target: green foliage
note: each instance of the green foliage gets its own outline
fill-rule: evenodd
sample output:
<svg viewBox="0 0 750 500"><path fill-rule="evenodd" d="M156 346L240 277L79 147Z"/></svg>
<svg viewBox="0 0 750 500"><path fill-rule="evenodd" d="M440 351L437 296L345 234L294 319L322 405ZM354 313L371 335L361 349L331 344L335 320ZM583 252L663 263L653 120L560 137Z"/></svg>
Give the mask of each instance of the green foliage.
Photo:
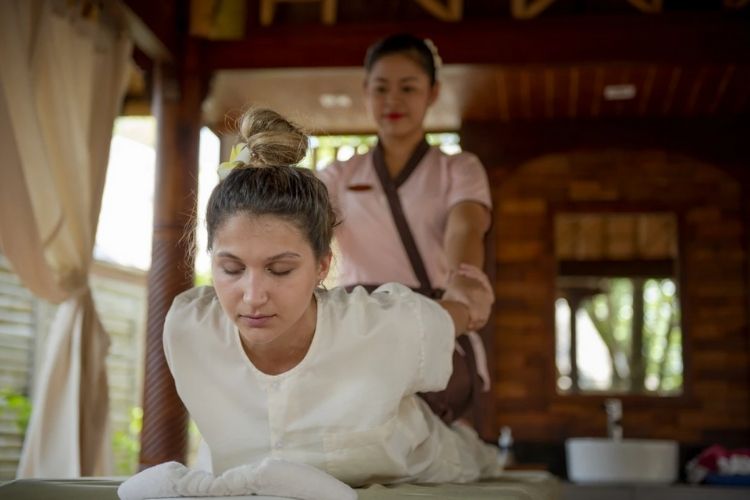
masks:
<svg viewBox="0 0 750 500"><path fill-rule="evenodd" d="M377 135L367 134L369 135L344 135L314 136L310 139L311 147L301 165L311 168L323 168L339 157L339 151L344 152L343 157L347 158L354 154L364 154L376 144ZM446 152L450 154L460 151L460 137L455 133L426 133L426 140L430 145L439 146Z"/></svg>
<svg viewBox="0 0 750 500"><path fill-rule="evenodd" d="M30 418L32 406L29 398L25 395L8 388L0 389L0 412L4 413L8 413L15 416L15 422L20 432L25 434Z"/></svg>
<svg viewBox="0 0 750 500"><path fill-rule="evenodd" d="M213 284L211 275L210 271L206 272L202 272L196 271L194 279L194 286L198 287L199 286L209 286Z"/></svg>
<svg viewBox="0 0 750 500"><path fill-rule="evenodd" d="M682 389L683 379L682 348L682 336L678 297L674 281L670 279L642 279L608 277L597 279L598 286L596 291L580 302L579 307L588 317L607 351L612 374L607 391L616 392L667 394L679 393ZM594 387L579 371L579 389L588 390ZM641 306L642 318L635 317ZM572 317L576 318L576 311L571 311ZM640 295L643 301L635 301Z"/></svg>
<svg viewBox="0 0 750 500"><path fill-rule="evenodd" d="M131 475L137 472L138 457L140 450L140 435L142 427L143 412L140 407L133 407L130 411L128 428L115 430L112 435L112 447L115 464L115 475Z"/></svg>

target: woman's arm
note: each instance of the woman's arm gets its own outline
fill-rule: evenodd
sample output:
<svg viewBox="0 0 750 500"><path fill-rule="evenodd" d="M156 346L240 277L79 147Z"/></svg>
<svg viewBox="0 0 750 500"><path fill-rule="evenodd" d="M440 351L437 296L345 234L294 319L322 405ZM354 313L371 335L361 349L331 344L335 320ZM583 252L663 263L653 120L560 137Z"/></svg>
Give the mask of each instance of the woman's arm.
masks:
<svg viewBox="0 0 750 500"><path fill-rule="evenodd" d="M457 204L449 211L444 239L444 248L449 264L454 271L458 271L462 264L469 264L477 268L482 269L485 257L484 252L484 237L490 225L491 219L488 208L477 201L465 201ZM447 298L462 297L469 307L471 319L466 327L470 330L480 329L488 319L494 296L487 302L485 286L472 276L458 272L453 279L453 296Z"/></svg>
<svg viewBox="0 0 750 500"><path fill-rule="evenodd" d="M468 327L470 322L469 309L465 303L454 300L438 300L437 302L446 310L451 317L453 321L455 329L455 336L457 337L470 330Z"/></svg>
<svg viewBox="0 0 750 500"><path fill-rule="evenodd" d="M467 263L482 268L484 261L484 236L489 228L491 220L488 208L477 201L464 201L458 203L451 208L448 214L445 233L443 241L444 249L449 265L453 269L457 269L460 263Z"/></svg>

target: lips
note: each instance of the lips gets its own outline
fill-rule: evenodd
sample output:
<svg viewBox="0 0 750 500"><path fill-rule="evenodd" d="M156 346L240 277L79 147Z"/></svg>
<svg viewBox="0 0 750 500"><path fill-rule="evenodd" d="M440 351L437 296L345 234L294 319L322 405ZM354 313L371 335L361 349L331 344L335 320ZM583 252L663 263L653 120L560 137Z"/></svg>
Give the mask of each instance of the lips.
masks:
<svg viewBox="0 0 750 500"><path fill-rule="evenodd" d="M248 327L253 328L260 328L266 326L276 315L238 315L238 322Z"/></svg>
<svg viewBox="0 0 750 500"><path fill-rule="evenodd" d="M397 120L404 117L405 115L402 113L397 113L393 112L395 113L386 113L385 115L386 119L393 120Z"/></svg>

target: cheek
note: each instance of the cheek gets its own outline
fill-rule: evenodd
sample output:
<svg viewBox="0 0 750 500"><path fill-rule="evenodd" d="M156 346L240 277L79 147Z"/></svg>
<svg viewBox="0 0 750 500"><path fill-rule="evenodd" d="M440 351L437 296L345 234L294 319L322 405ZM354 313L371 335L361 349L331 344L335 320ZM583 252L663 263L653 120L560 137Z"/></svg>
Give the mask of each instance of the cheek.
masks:
<svg viewBox="0 0 750 500"><path fill-rule="evenodd" d="M423 94L422 94L412 96L409 100L410 104L413 109L423 111L427 109L429 105L429 98Z"/></svg>
<svg viewBox="0 0 750 500"><path fill-rule="evenodd" d="M225 309L231 308L233 303L237 302L237 296L241 294L241 290L234 284L236 284L235 280L230 279L231 277L221 274L213 275L213 287L220 302Z"/></svg>
<svg viewBox="0 0 750 500"><path fill-rule="evenodd" d="M227 275L219 272L212 274L212 280L214 288L218 294L225 294L230 287L230 282Z"/></svg>

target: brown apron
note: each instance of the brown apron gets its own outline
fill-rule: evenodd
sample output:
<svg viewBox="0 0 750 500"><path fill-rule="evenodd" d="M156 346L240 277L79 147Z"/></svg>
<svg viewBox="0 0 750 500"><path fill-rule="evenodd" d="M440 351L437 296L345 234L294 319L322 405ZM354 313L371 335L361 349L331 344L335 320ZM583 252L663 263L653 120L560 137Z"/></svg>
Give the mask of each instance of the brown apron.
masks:
<svg viewBox="0 0 750 500"><path fill-rule="evenodd" d="M415 149L404 168L395 179L391 178L386 166L382 147L379 141L373 153L373 163L387 200L404 248L420 285L415 291L436 300L441 297L443 290L432 288L424 263L405 217L397 190L399 186L405 182L429 150L429 144L424 139ZM419 394L428 404L435 414L448 424L461 417L471 408L472 404L479 395L482 384L477 371L474 352L468 338L463 334L456 339L463 351L463 355L455 350L453 356L453 372L445 390ZM372 291L380 285L370 284L362 284L368 291Z"/></svg>

